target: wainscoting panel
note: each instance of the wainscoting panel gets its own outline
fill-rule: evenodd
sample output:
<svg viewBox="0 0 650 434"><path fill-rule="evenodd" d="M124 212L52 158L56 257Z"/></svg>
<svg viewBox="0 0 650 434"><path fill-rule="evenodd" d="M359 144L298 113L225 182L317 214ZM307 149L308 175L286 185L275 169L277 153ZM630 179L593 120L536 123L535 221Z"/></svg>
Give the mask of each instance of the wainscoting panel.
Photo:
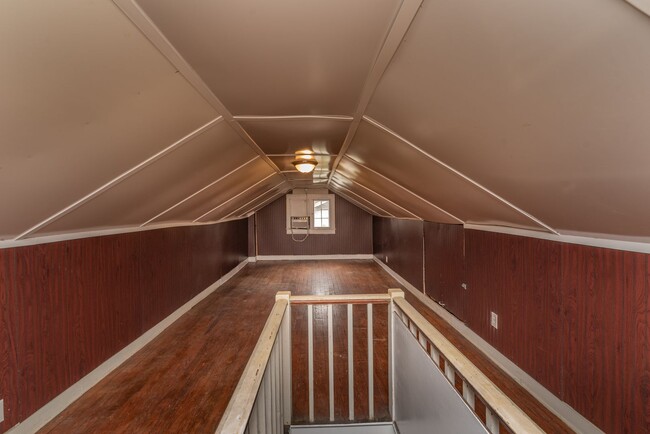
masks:
<svg viewBox="0 0 650 434"><path fill-rule="evenodd" d="M464 229L462 225L455 225L435 223L424 221L425 275L425 291L426 295L438 302L442 303L444 307L461 320L464 320L467 298L467 290L462 286L465 281L464 258Z"/></svg>
<svg viewBox="0 0 650 434"><path fill-rule="evenodd" d="M0 383L5 404L5 421L0 427L1 432L22 421L225 274L247 257L247 220L242 220L212 225L172 228L73 240L0 250Z"/></svg>

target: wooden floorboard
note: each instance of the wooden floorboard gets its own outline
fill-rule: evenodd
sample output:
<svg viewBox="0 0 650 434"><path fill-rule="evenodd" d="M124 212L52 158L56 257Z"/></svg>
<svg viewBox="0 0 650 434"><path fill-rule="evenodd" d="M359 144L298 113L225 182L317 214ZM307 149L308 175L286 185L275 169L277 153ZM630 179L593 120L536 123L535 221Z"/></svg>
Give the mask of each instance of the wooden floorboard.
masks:
<svg viewBox="0 0 650 434"><path fill-rule="evenodd" d="M252 263L182 317L43 428L41 433L213 433L225 409L271 309L276 291L289 290L296 294L328 294L383 293L389 288L401 286L373 261L283 261ZM443 320L407 293L407 299L437 327L547 432L571 432L561 421L536 401L520 386L504 374ZM294 417L304 422L308 416L306 393L306 353L299 348L306 347L306 306L295 306L292 311L294 350L293 369ZM336 420L347 419L347 312L344 305L334 307ZM375 412L378 419L388 419L386 360L386 329L387 307L376 307L373 317L375 350ZM365 306L354 306L355 369L355 414L363 420L368 414L367 391L366 315ZM317 422L328 420L327 346L326 337L327 318L325 308L316 308L315 313L315 384L324 386L316 397L315 414Z"/></svg>

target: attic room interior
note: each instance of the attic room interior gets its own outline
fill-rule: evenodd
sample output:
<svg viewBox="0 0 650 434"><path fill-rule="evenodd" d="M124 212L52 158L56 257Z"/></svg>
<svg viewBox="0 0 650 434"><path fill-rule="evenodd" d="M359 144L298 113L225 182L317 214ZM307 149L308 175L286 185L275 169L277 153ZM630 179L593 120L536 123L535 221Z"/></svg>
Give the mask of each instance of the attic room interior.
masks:
<svg viewBox="0 0 650 434"><path fill-rule="evenodd" d="M0 433L286 432L399 432L403 434L462 432L525 432L650 433L650 49L650 0L455 1L451 0L334 0L318 2L291 0L108 0L43 2L6 0L0 6L0 196L4 205L0 217ZM354 421L357 431L333 431Z"/></svg>

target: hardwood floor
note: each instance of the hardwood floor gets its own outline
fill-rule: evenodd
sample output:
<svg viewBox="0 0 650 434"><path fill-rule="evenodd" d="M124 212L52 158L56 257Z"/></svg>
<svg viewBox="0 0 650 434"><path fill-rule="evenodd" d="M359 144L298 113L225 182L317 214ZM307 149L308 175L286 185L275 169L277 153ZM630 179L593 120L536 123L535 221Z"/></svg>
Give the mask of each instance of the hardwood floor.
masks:
<svg viewBox="0 0 650 434"><path fill-rule="evenodd" d="M372 261L284 261L252 263L168 328L153 341L103 380L42 429L41 433L183 433L213 433L250 355L273 304L275 291L289 290L296 294L382 293L400 285ZM517 383L508 378L450 326L407 293L407 299L436 326L542 427L549 432L571 432L564 424L537 402ZM295 306L292 311L294 350L293 370L294 420L303 421L308 419L306 387L306 355L299 347L306 347L306 306ZM336 420L347 420L347 312L345 306L334 306ZM386 359L386 306L377 306L373 315L375 351L375 414L377 419L388 419ZM327 346L326 337L327 317L325 308L315 308L315 384L324 386L316 396L315 417L318 422L328 420ZM354 312L355 364L355 412L358 418L367 418L367 374L365 306L355 306Z"/></svg>

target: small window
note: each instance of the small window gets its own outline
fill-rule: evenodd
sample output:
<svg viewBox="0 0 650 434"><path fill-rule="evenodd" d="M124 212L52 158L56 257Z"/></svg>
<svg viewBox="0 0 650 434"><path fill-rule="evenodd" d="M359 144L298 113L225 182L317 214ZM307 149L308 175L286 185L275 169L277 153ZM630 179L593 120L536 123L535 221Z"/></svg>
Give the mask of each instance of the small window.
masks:
<svg viewBox="0 0 650 434"><path fill-rule="evenodd" d="M330 228L330 199L326 200L313 200L314 208L314 228Z"/></svg>
<svg viewBox="0 0 650 434"><path fill-rule="evenodd" d="M329 194L326 190L323 192L319 191L300 193L286 194L286 233L291 235L296 234L302 234L327 235L336 233L336 204L335 195Z"/></svg>

